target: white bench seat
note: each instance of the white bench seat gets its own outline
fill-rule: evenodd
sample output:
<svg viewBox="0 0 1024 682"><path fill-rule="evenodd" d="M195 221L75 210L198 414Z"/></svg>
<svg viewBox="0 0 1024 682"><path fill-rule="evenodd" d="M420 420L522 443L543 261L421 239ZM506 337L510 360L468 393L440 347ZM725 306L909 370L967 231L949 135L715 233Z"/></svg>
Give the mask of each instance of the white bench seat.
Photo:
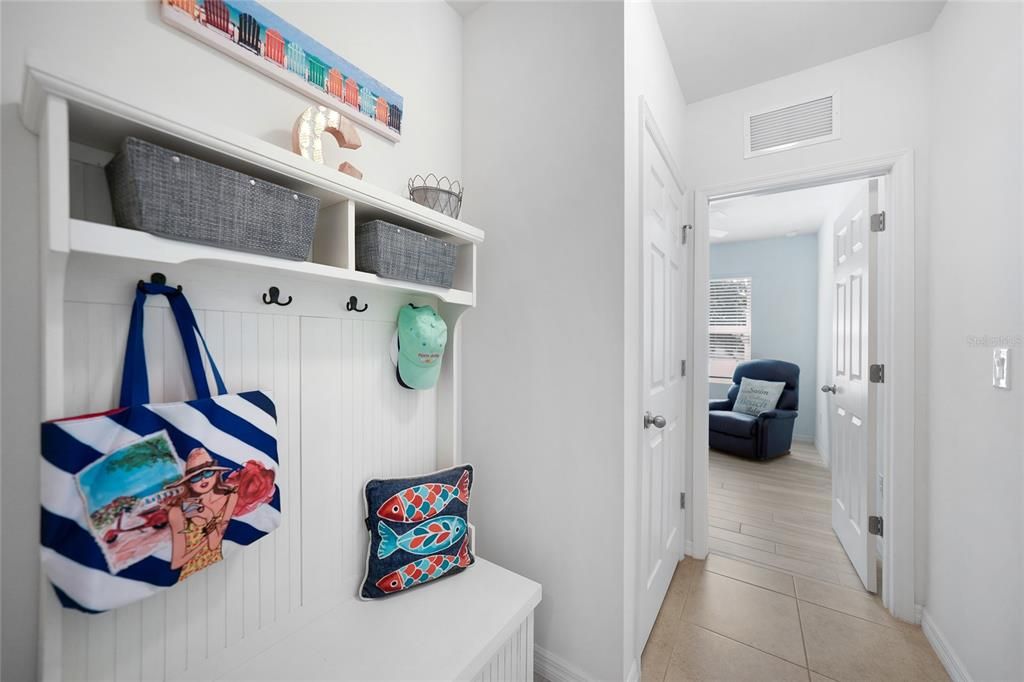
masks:
<svg viewBox="0 0 1024 682"><path fill-rule="evenodd" d="M352 597L223 676L224 680L470 680L487 667L531 617L541 597L541 585L478 557L474 565L461 574L389 598L367 602ZM528 642L512 641L522 660L528 660L532 682L532 620ZM519 666L516 676L526 680L526 667ZM528 644L529 652L521 651L520 644Z"/></svg>

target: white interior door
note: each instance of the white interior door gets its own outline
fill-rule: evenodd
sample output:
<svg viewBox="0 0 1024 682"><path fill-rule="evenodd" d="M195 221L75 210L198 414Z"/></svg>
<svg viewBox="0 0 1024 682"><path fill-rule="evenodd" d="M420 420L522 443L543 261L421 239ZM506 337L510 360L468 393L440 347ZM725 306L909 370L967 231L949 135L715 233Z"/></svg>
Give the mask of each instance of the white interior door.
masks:
<svg viewBox="0 0 1024 682"><path fill-rule="evenodd" d="M832 525L866 589L876 592L876 542L868 531L868 516L875 513L876 442L875 435L875 385L870 381L869 368L876 355L874 342L876 281L874 233L870 231L871 215L878 211L878 180L871 180L837 219L833 227L834 252L833 319L833 384L822 388L831 388Z"/></svg>
<svg viewBox="0 0 1024 682"><path fill-rule="evenodd" d="M685 380L682 363L686 357L687 289L688 274L684 238L684 197L657 143L645 128L642 175L643 231L643 408L646 415L637 415L637 429L643 428L640 470L638 568L637 623L640 646L645 644L662 603L677 563L682 556L684 519L680 501L683 484L685 424Z"/></svg>

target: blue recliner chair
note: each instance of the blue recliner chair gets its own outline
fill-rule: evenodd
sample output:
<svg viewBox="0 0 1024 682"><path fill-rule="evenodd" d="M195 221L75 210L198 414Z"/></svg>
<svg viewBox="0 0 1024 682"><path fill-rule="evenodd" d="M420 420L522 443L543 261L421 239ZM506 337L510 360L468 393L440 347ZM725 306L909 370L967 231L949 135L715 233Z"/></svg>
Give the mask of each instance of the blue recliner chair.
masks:
<svg viewBox="0 0 1024 682"><path fill-rule="evenodd" d="M709 446L714 449L756 460L767 460L789 452L791 446L794 423L798 413L799 366L785 361L764 359L745 362L736 367L726 399L709 400ZM776 409L753 416L732 410L743 377L776 382L784 381L786 385L779 399Z"/></svg>

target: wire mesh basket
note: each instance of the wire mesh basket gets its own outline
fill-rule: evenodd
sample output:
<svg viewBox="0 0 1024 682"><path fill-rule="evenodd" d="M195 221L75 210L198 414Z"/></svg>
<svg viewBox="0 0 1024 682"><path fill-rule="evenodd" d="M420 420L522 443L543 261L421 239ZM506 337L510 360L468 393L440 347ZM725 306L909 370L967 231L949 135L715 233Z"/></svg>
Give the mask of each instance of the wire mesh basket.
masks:
<svg viewBox="0 0 1024 682"><path fill-rule="evenodd" d="M409 181L409 196L415 202L452 218L458 218L463 194L463 188L459 182L450 180L447 176L439 177L431 173L426 176L417 175Z"/></svg>

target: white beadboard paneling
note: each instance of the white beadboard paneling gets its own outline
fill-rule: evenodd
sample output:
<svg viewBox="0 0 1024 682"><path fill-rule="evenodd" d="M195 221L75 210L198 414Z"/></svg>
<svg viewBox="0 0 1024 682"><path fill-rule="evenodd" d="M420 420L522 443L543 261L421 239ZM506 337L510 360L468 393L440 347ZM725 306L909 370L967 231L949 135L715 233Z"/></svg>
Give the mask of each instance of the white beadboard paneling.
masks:
<svg viewBox="0 0 1024 682"><path fill-rule="evenodd" d="M533 682L534 677L533 664L533 614L531 613L510 636L504 644L492 658L473 678L474 682Z"/></svg>
<svg viewBox="0 0 1024 682"><path fill-rule="evenodd" d="M336 416L340 410L340 389L342 378L339 364L333 361L340 346L340 322L328 319L304 319L301 323L301 352L303 359L300 386L304 451L316 449L325 456L319 457L317 463L303 462L301 509L305 542L302 548L302 576L304 601L319 599L334 601L339 598L338 567L341 562L341 537L337 530L337 517L332 511L340 503L342 459L338 447L342 431L342 422ZM332 449L336 456L329 456Z"/></svg>
<svg viewBox="0 0 1024 682"><path fill-rule="evenodd" d="M303 546L304 582L312 594L337 597L355 592L364 569L367 536L362 488L368 478L414 475L435 469L436 401L432 392L409 391L398 386L387 351L395 326L391 323L314 318L301 319L302 360L301 390L303 410L302 443L316 442L323 455L316 467L303 466L302 498L304 538L317 537L317 543Z"/></svg>
<svg viewBox="0 0 1024 682"><path fill-rule="evenodd" d="M63 673L68 680L204 679L213 676L283 636L328 604L356 591L365 558L366 535L361 490L366 478L417 474L436 469L436 394L410 391L398 386L387 353L398 306L413 299L396 296L365 296L375 310L364 317L344 312L340 294L311 301L316 292L300 283L274 283L306 297L304 308L270 308L256 303L269 284L252 277L233 277L209 297L197 283L210 284L218 274L196 266L181 266L181 280L229 391L264 390L272 395L278 410L279 483L282 493L282 525L274 533L161 594L110 613L91 616L72 611L63 611ZM140 275L138 268L111 287L109 271L86 261L69 281L66 309L66 415L106 410L117 403L131 298L130 283ZM186 400L194 396L176 326L164 300L152 297L146 311L145 334L152 402ZM314 305L333 312L334 317L301 316Z"/></svg>
<svg viewBox="0 0 1024 682"><path fill-rule="evenodd" d="M287 468L288 484L288 500L282 500L283 522L289 528L289 536L287 556L287 571L283 569L279 575L281 580L287 582L289 597L289 609L294 612L299 609L302 603L302 581L297 577L301 575L301 541L302 537L301 492L301 439L300 414L291 412L287 420L279 421L278 442L282 469ZM300 405L300 378L289 371L287 393L283 395L289 410ZM300 348L300 325L297 320L289 320L287 331L289 348Z"/></svg>
<svg viewBox="0 0 1024 682"><path fill-rule="evenodd" d="M276 554L278 550L278 535L276 531L268 537L262 539L256 546L256 552L247 552L247 554L257 554L259 561L257 572L258 578L256 593L259 605L258 617L258 628L262 628L274 622L277 616L276 570ZM274 318L269 315L260 315L257 321L257 387L273 396L276 392L274 384L274 365L278 361L280 348L275 347Z"/></svg>

